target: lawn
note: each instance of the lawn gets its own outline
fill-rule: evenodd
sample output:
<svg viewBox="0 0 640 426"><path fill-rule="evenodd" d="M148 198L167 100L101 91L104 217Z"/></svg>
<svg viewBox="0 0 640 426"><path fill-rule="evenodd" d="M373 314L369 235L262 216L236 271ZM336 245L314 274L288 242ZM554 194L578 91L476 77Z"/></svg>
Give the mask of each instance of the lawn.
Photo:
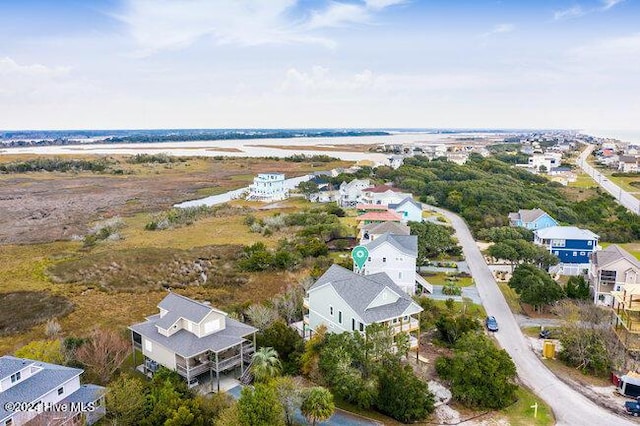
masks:
<svg viewBox="0 0 640 426"><path fill-rule="evenodd" d="M454 301L453 310L454 313L462 313L463 311L474 317L479 319L484 320L487 316L485 308L481 305L477 304ZM445 300L433 300L433 303L444 312L448 310Z"/></svg>
<svg viewBox="0 0 640 426"><path fill-rule="evenodd" d="M594 188L598 186L596 182L588 175L585 173L578 173L576 182L572 182L568 184L569 187L584 188Z"/></svg>
<svg viewBox="0 0 640 426"><path fill-rule="evenodd" d="M531 391L522 386L517 391L517 395L518 401L514 404L500 411L504 415L507 420L509 425L514 426L528 426L533 425L540 426L555 425L555 420L551 408L547 405ZM531 407L538 403L537 416L534 418L534 408Z"/></svg>
<svg viewBox="0 0 640 426"><path fill-rule="evenodd" d="M522 308L520 304L519 297L515 291L515 290L509 287L508 283L498 283L498 285L503 294L505 298L507 303L514 314L522 314L523 312Z"/></svg>
<svg viewBox="0 0 640 426"><path fill-rule="evenodd" d="M472 277L456 277L451 274L441 272L439 273L427 273L423 275L428 282L434 285L443 285L452 283L460 287L466 287L470 286L474 284Z"/></svg>

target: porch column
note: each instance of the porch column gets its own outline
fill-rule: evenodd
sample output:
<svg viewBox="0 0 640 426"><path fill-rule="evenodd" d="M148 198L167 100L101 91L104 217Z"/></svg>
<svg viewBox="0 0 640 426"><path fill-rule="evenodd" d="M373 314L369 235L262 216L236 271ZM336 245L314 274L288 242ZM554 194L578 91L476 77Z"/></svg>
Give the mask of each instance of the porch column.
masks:
<svg viewBox="0 0 640 426"><path fill-rule="evenodd" d="M220 391L219 372L219 357L217 351L215 354L216 372L217 390L219 393Z"/></svg>
<svg viewBox="0 0 640 426"><path fill-rule="evenodd" d="M257 351L256 338L256 334L254 331L253 336L253 341L254 347L254 351Z"/></svg>
<svg viewBox="0 0 640 426"><path fill-rule="evenodd" d="M418 315L418 327L417 334L418 344L416 350L416 363L420 362L419 361L419 353L420 335L420 320L421 312L419 312Z"/></svg>
<svg viewBox="0 0 640 426"><path fill-rule="evenodd" d="M187 358L184 358L185 362L186 373L187 383L188 385L189 383L190 377L189 366L189 362Z"/></svg>
<svg viewBox="0 0 640 426"><path fill-rule="evenodd" d="M241 342L240 345L240 349L241 365L240 363L241 369L241 377L244 373L244 367L243 350L243 342Z"/></svg>
<svg viewBox="0 0 640 426"><path fill-rule="evenodd" d="M133 332L131 332L132 351L134 352L132 354L133 358L133 362L134 370L135 370L137 366L136 363L136 352L135 343L133 335Z"/></svg>

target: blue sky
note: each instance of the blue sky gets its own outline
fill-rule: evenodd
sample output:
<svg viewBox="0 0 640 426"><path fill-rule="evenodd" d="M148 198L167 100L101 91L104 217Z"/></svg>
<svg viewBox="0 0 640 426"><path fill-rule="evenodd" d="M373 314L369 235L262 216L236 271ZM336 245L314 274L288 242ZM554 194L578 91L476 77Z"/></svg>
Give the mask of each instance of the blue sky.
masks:
<svg viewBox="0 0 640 426"><path fill-rule="evenodd" d="M471 127L613 129L637 129L640 112L640 8L638 0L441 1L421 0L90 0L3 0L0 4L0 129L48 128L303 127Z"/></svg>

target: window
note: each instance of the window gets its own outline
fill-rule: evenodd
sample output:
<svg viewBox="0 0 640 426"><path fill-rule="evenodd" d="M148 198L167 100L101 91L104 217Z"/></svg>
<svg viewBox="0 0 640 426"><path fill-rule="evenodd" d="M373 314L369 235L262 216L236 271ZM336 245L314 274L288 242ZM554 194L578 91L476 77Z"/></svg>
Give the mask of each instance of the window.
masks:
<svg viewBox="0 0 640 426"><path fill-rule="evenodd" d="M14 373L16 374L11 375L11 383L14 383L20 380L21 378L21 372Z"/></svg>
<svg viewBox="0 0 640 426"><path fill-rule="evenodd" d="M339 311L338 314L338 321L341 325L342 323L342 311Z"/></svg>
<svg viewBox="0 0 640 426"><path fill-rule="evenodd" d="M575 250L573 253L574 258L576 255L577 257L577 253Z"/></svg>
<svg viewBox="0 0 640 426"><path fill-rule="evenodd" d="M371 262L371 257L368 257L368 261Z"/></svg>
<svg viewBox="0 0 640 426"><path fill-rule="evenodd" d="M351 323L352 325L351 326L353 332L355 329L355 320L356 319L352 318L352 323Z"/></svg>
<svg viewBox="0 0 640 426"><path fill-rule="evenodd" d="M617 274L615 270L604 270L600 271L600 282L603 284L607 284L611 285L615 283L617 278Z"/></svg>
<svg viewBox="0 0 640 426"><path fill-rule="evenodd" d="M559 256L559 251L554 251L554 254L557 256Z"/></svg>
<svg viewBox="0 0 640 426"><path fill-rule="evenodd" d="M584 250L583 252L582 250L580 253L581 256L584 256L585 254Z"/></svg>
<svg viewBox="0 0 640 426"><path fill-rule="evenodd" d="M360 332L364 332L364 324L360 322L359 325L359 330Z"/></svg>
<svg viewBox="0 0 640 426"><path fill-rule="evenodd" d="M64 389L65 388L62 387L58 388L57 393L58 395L62 395L64 393Z"/></svg>
<svg viewBox="0 0 640 426"><path fill-rule="evenodd" d="M383 257L382 260L383 263L386 263L386 257Z"/></svg>
<svg viewBox="0 0 640 426"><path fill-rule="evenodd" d="M330 306L330 315L332 316L334 315L334 311L332 306Z"/></svg>
<svg viewBox="0 0 640 426"><path fill-rule="evenodd" d="M565 247L566 243L566 241L564 240L552 240L552 247Z"/></svg>
<svg viewBox="0 0 640 426"><path fill-rule="evenodd" d="M401 279L402 279L402 272L399 272L398 274L398 278Z"/></svg>
<svg viewBox="0 0 640 426"><path fill-rule="evenodd" d="M149 352L152 352L152 342L148 340L145 340L145 350Z"/></svg>
<svg viewBox="0 0 640 426"><path fill-rule="evenodd" d="M592 246L593 242L594 241L588 241L588 245L591 246Z"/></svg>
<svg viewBox="0 0 640 426"><path fill-rule="evenodd" d="M13 425L13 421L12 419L8 419L5 423L6 426L11 426Z"/></svg>

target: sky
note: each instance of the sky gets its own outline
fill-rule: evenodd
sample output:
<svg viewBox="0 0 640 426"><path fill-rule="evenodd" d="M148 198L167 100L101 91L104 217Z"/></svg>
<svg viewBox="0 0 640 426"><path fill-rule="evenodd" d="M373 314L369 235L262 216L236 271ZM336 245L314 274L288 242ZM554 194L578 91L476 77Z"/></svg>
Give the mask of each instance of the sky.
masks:
<svg viewBox="0 0 640 426"><path fill-rule="evenodd" d="M640 0L454 0L0 0L0 129L287 128L438 128L495 128L640 129Z"/></svg>

